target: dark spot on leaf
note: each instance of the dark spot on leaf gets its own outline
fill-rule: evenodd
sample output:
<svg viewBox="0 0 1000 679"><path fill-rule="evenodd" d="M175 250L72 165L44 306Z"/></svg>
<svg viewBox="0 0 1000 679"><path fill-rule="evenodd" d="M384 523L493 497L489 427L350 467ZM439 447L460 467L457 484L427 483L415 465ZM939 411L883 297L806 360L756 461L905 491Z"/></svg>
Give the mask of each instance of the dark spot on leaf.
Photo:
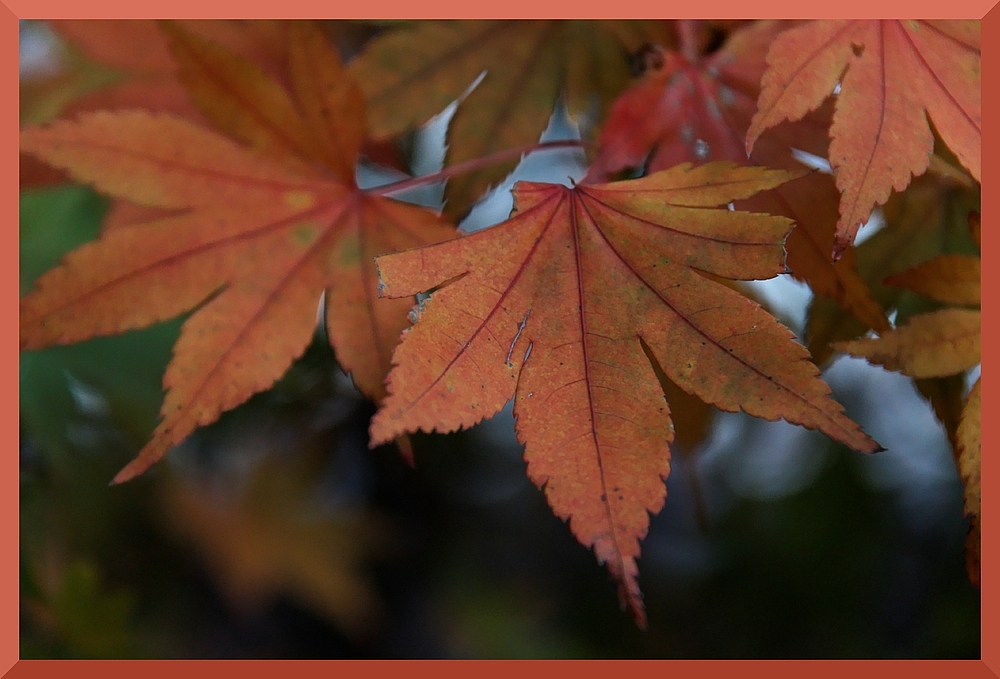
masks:
<svg viewBox="0 0 1000 679"><path fill-rule="evenodd" d="M864 45L860 45L852 42L851 44L851 48L853 52L856 57L861 57L864 52Z"/></svg>

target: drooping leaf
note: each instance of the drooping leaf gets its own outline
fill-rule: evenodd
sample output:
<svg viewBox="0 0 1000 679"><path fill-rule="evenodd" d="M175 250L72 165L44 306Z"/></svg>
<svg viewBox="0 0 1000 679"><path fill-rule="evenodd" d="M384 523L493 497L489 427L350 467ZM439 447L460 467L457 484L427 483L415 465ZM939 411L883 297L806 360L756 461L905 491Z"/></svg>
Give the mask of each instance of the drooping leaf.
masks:
<svg viewBox="0 0 1000 679"><path fill-rule="evenodd" d="M980 582L980 526L981 502L981 377L973 387L969 395L958 430L958 462L959 470L965 489L965 511L971 521L969 536L966 544L968 569L970 578L977 587Z"/></svg>
<svg viewBox="0 0 1000 679"><path fill-rule="evenodd" d="M882 334L879 338L842 342L835 345L838 350L914 377L936 377L955 374L976 366L980 360L980 314L979 310L955 309L946 309L914 316L908 323Z"/></svg>
<svg viewBox="0 0 1000 679"><path fill-rule="evenodd" d="M965 487L965 509L970 518L970 528L966 544L966 559L970 580L978 587L980 575L980 510L979 506L980 412L980 379L976 384L963 407L964 373L981 362L980 309L961 308L961 306L978 306L981 298L980 281L980 258L970 255L940 255L886 279L886 284L906 287L911 291L937 301L960 305L911 316L902 325L875 338L835 343L838 350L914 377L918 388L931 402L952 443L956 462ZM968 222L973 225L978 224L978 213L969 213Z"/></svg>
<svg viewBox="0 0 1000 679"><path fill-rule="evenodd" d="M267 157L176 117L139 112L100 112L22 132L22 149L69 171L75 178L143 207L170 211L157 219L105 230L101 239L70 253L63 266L44 275L21 303L21 348L34 348L137 328L195 310L184 324L164 380L167 394L153 438L115 479L122 482L142 472L192 431L274 383L305 348L313 334L320 298L325 292L327 331L341 364L365 395L380 400L391 350L405 324L410 302L376 302L377 284L372 258L378 254L438 241L455 235L433 212L364 193L339 174L357 152L359 141L348 139L340 148L343 159L327 170L287 156ZM331 131L362 131L360 103L344 107ZM332 68L317 68L322 92ZM336 61L338 56L328 47L321 59ZM303 115L298 125L315 125Z"/></svg>
<svg viewBox="0 0 1000 679"><path fill-rule="evenodd" d="M728 211L724 205L795 177L791 173L715 163L695 168L685 165L638 180L570 189L559 185L519 183L515 189L516 213L504 224L446 244L378 259L381 285L389 296L406 296L438 287L394 353L387 396L371 425L373 444L416 430L445 432L472 425L498 411L511 397L531 480L543 487L551 506L584 545L591 547L620 584L620 598L641 624L644 619L635 561L649 516L663 505L672 436L671 418L651 360L680 388L722 409L770 419L782 418L823 432L857 450L872 451L878 446L844 415L806 353L788 331L750 299L699 274L703 271L730 279L769 278L784 270L783 242L791 223L786 218Z"/></svg>
<svg viewBox="0 0 1000 679"><path fill-rule="evenodd" d="M734 31L720 50L693 60L678 52L659 49L643 77L616 100L600 135L600 147L587 176L599 182L624 168L646 164L650 173L683 162L699 163L718 159L783 169L802 168L791 152L793 147L820 156L827 155L826 116L818 116L773 130L764 138L748 160L743 143L753 115L768 46L788 24L763 20ZM831 176L815 172L738 203L740 209L785 215L797 223L786 243L788 267L795 277L808 283L816 294L829 297L870 327L886 330L890 327L882 310L858 274L852 249L837 263L831 258L839 195Z"/></svg>
<svg viewBox="0 0 1000 679"><path fill-rule="evenodd" d="M979 181L981 161L980 34L978 21L819 20L783 33L775 40L767 58L769 67L763 78L758 108L747 135L747 148L752 149L763 131L785 120L796 121L822 104L840 83L836 112L830 130L831 141L829 158L842 194L834 253L837 257L853 242L859 226L867 221L874 207L885 203L892 189L902 191L913 176L926 171L934 141L924 112L961 163Z"/></svg>
<svg viewBox="0 0 1000 679"><path fill-rule="evenodd" d="M980 257L968 255L941 255L911 269L886 279L885 284L907 288L918 294L942 302L954 305L979 306L981 289L980 282Z"/></svg>
<svg viewBox="0 0 1000 679"><path fill-rule="evenodd" d="M483 79L460 104L449 126L446 165L452 165L499 151L536 144L546 127L561 94L571 116L598 118L607 104L629 83L628 50L636 49L660 28L647 22L553 21L423 21L404 26L375 38L349 67L364 91L369 113L369 128L374 137L394 136L423 124L458 99L485 72ZM515 160L451 179L446 188L446 213L453 217L463 216L491 185L499 182L516 166Z"/></svg>
<svg viewBox="0 0 1000 679"><path fill-rule="evenodd" d="M837 349L917 378L942 377L957 374L974 367L980 362L980 336L981 310L952 307L912 316L905 323L872 339L855 340L834 345ZM980 298L980 258L970 255L942 255L886 279L886 284L903 286L932 299L964 306L978 306Z"/></svg>
<svg viewBox="0 0 1000 679"><path fill-rule="evenodd" d="M897 308L900 323L913 313L907 310L913 306L914 295L903 289L884 284L884 280L941 254L963 250L966 215L971 206L978 205L978 195L949 186L932 176L924 175L913 181L904 192L893 194L883 209L884 227L856 248L859 275L877 302L887 312ZM874 327L846 311L833 300L818 294L810 304L807 315L806 334L807 345L817 365L825 363L833 354L832 343L858 338ZM917 314L927 311L926 304L916 307ZM850 248L841 261L850 255Z"/></svg>

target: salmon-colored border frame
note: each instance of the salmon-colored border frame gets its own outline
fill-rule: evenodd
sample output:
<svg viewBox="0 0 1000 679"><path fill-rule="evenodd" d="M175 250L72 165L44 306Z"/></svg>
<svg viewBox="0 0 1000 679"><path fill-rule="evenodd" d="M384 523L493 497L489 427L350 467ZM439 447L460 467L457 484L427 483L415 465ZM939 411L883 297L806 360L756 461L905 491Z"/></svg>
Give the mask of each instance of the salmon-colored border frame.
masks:
<svg viewBox="0 0 1000 679"><path fill-rule="evenodd" d="M205 676L222 671L248 679L292 672L297 676L338 677L394 673L463 676L474 671L482 679L516 671L542 674L557 670L575 677L612 671L632 679L643 677L719 676L820 677L904 675L910 677L1000 677L1000 616L997 547L1000 542L992 502L999 490L984 493L983 549L981 661L560 661L558 668L549 661L470 661L23 661L19 659L18 465L17 418L17 300L18 246L13 224L18 202L16 154L18 118L17 99L18 19L75 18L219 18L236 16L258 18L486 18L549 18L569 16L583 18L657 17L670 18L726 18L752 16L763 18L879 18L901 16L924 18L982 18L984 72L989 75L983 88L984 120L999 114L1000 9L993 8L994 0L844 0L811 6L799 0L701 0L695 3L666 0L631 0L624 5L586 0L495 0L490 4L456 0L381 0L359 3L336 0L242 0L175 0L146 4L131 0L0 0L0 54L0 77L9 96L0 106L5 132L0 138L5 203L11 219L2 237L9 247L0 248L0 279L5 280L0 321L10 323L0 340L7 348L0 356L0 378L11 403L0 411L0 423L8 429L10 448L0 456L0 489L0 522L0 601L0 671L5 679L51 678L67 676L105 679L142 677ZM1000 125L984 132L983 175L997 177L1000 158ZM1000 194L983 193L983 250L996 251L999 236L991 226ZM983 347L992 346L992 339L1000 339L993 296L983 295ZM983 388L983 409L997 406L1000 378L989 378ZM988 452L983 462L984 485L1000 489L992 456ZM983 448L997 449L998 433L984 416ZM982 283L988 291L998 281L998 269L986 268Z"/></svg>

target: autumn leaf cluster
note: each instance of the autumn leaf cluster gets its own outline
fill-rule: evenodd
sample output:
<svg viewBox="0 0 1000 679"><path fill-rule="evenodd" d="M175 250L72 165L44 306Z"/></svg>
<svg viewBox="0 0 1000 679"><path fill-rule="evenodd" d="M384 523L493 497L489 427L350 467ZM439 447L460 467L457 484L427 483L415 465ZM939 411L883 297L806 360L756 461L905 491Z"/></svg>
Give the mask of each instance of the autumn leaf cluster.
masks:
<svg viewBox="0 0 1000 679"><path fill-rule="evenodd" d="M408 434L471 427L512 401L529 476L580 542L591 549L617 581L622 605L645 625L637 562L651 514L663 507L672 446L692 448L706 428L711 408L800 424L864 454L880 449L832 397L819 369L838 350L913 376L952 436L972 525L968 545L970 576L978 582L979 470L979 382L966 397L961 376L979 363L979 199L981 106L979 22L978 21L434 21L375 25L341 22L54 22L70 49L69 70L22 101L22 184L70 179L92 185L117 200L99 239L71 253L21 300L21 347L28 350L137 328L188 313L166 374L160 424L116 482L141 474L194 431L274 384L307 347L320 317L341 366L380 408L371 423L371 446L393 442L412 460ZM577 145L589 168L577 183L517 183L511 217L492 228L466 235L455 226L526 152ZM359 161L409 173L408 139L455 102L442 171L364 190L354 180ZM789 272L815 292L802 344L737 283L766 279ZM444 203L435 211L394 198L410 188L445 180ZM582 140L543 145L538 140L558 110L581 130ZM883 230L855 248L857 229L878 212Z"/></svg>

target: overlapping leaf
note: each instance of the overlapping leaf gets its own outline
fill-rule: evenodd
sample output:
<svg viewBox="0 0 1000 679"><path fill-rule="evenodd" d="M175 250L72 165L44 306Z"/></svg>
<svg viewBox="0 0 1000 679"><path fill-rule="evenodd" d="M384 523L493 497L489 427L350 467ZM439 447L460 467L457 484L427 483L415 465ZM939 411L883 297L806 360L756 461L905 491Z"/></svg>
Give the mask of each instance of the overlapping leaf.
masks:
<svg viewBox="0 0 1000 679"><path fill-rule="evenodd" d="M751 149L764 130L786 120L798 120L824 102L841 85L830 131L831 141L829 157L842 193L834 254L838 255L853 242L859 226L868 219L874 207L885 203L892 189L901 191L913 176L926 171L934 140L924 112L961 163L979 181L981 163L980 30L978 21L821 20L787 31L776 39L768 55L768 70L764 76L757 112L747 135L747 147Z"/></svg>
<svg viewBox="0 0 1000 679"><path fill-rule="evenodd" d="M394 352L387 397L371 425L373 444L416 430L446 432L469 426L495 413L513 396L519 438L524 442L529 477L544 490L553 509L619 581L621 599L641 624L644 619L635 561L651 513L663 506L672 423L654 367L658 365L677 386L720 408L770 419L782 418L821 431L860 451L878 448L845 414L792 334L748 298L703 276L700 271L732 279L769 278L784 270L783 242L792 224L786 218L728 211L725 205L795 177L787 172L714 163L695 168L685 165L635 181L567 188L559 185L520 183L515 188L516 214L504 224L446 244L379 258L378 268L385 295L406 296L437 287L418 321Z"/></svg>
<svg viewBox="0 0 1000 679"><path fill-rule="evenodd" d="M823 157L827 152L827 116L814 115L798 123L783 125L763 138L748 160L743 143L754 112L768 47L787 24L764 20L736 30L717 52L693 59L679 52L660 50L652 54L650 66L641 80L624 92L615 102L600 135L600 148L587 175L598 182L624 168L646 165L650 173L679 163L723 160L786 169L801 167L792 154L792 147ZM830 175L813 173L742 202L739 208L783 215L794 219L797 225L787 240L788 266L795 277L808 283L816 294L830 297L869 326L884 330L890 328L883 312L858 274L853 249L836 263L831 258L839 195Z"/></svg>
<svg viewBox="0 0 1000 679"><path fill-rule="evenodd" d="M902 320L914 313L913 295L904 289L887 285L883 281L888 276L902 272L968 242L965 233L965 214L979 203L978 192L970 192L928 173L914 180L905 190L890 197L883 210L884 227L856 248L859 275L881 308L887 312L894 309L898 311ZM874 327L845 311L832 300L817 295L808 309L806 332L807 345L817 364L825 363L833 354L831 343L860 337ZM917 305L916 312L927 311Z"/></svg>
<svg viewBox="0 0 1000 679"><path fill-rule="evenodd" d="M883 333L877 338L837 343L837 349L917 378L939 377L956 374L975 367L980 361L980 339L981 311L972 308L951 307L910 317L905 324ZM887 279L885 283L907 287L938 301L977 308L980 302L980 259L970 255L942 255L905 272Z"/></svg>
<svg viewBox="0 0 1000 679"><path fill-rule="evenodd" d="M70 118L88 111L140 109L153 112L167 112L201 124L210 123L242 140L230 121L219 115L218 101L192 95L189 86L193 72L204 71L214 63L200 60L206 51L227 63L233 58L253 64L253 69L263 71L278 82L287 83L291 78L289 41L294 22L270 21L205 20L179 22L176 28L149 20L60 20L49 22L50 28L71 47L61 80L69 79L72 87L62 86L43 119L22 117L22 124L48 122L56 117ZM363 152L377 162L403 169L399 155L391 144L366 141ZM43 170L31 156L22 156L22 183L51 183L66 178ZM336 24L335 37L342 38L362 29L346 21ZM186 73L189 83L181 82ZM227 65L231 79L232 64Z"/></svg>
<svg viewBox="0 0 1000 679"><path fill-rule="evenodd" d="M980 363L981 349L980 327L982 313L977 308L981 303L980 258L972 255L941 255L885 280L887 284L905 287L936 301L956 306L910 317L904 325L882 334L878 338L837 343L836 348L852 355L917 378L936 378L962 374ZM962 410L957 426L949 433L955 447L955 457L965 488L965 511L972 518L966 548L969 577L978 586L980 577L980 379L975 384ZM978 246L979 222L978 216L969 219L973 237Z"/></svg>
<svg viewBox="0 0 1000 679"><path fill-rule="evenodd" d="M364 91L369 110L369 128L375 137L394 136L419 126L454 102L485 72L485 77L458 107L449 127L446 164L451 165L499 151L535 144L546 127L560 95L564 96L570 115L598 114L629 82L627 50L633 50L657 34L660 28L647 22L553 21L426 21L406 26L374 39L349 66ZM514 167L516 160L451 179L446 189L448 215L462 216L490 185L502 180Z"/></svg>
<svg viewBox="0 0 1000 679"><path fill-rule="evenodd" d="M94 62L117 72L118 76L115 80L67 103L62 115L74 115L89 111L137 108L157 112L166 112L198 121L204 120L177 77L178 66L157 23L150 20L61 20L49 24L59 36ZM184 21L184 29L202 38L219 44L253 62L274 77L285 71L287 55L286 25L277 22L261 21L213 21Z"/></svg>
<svg viewBox="0 0 1000 679"><path fill-rule="evenodd" d="M309 24L297 24L291 60L295 73L285 122L307 131L318 153L299 160L292 155L266 156L177 117L141 112L95 113L22 132L22 148L113 195L168 214L157 219L107 230L100 240L70 253L63 266L44 275L21 303L21 346L32 348L140 327L195 310L185 323L163 382L167 390L160 424L137 458L115 478L121 482L142 472L195 429L274 383L303 351L314 333L318 303L325 292L327 330L340 362L365 394L379 400L392 348L406 322L407 300L375 303L377 284L372 259L377 254L451 238L455 232L426 210L360 192L346 172L361 143L363 112L360 91L345 77L335 53ZM242 109L239 120L246 130L266 119ZM232 81L245 82L246 70L229 72ZM308 161L331 160L325 167ZM276 93L276 85L257 84ZM269 82L259 70L252 76Z"/></svg>

